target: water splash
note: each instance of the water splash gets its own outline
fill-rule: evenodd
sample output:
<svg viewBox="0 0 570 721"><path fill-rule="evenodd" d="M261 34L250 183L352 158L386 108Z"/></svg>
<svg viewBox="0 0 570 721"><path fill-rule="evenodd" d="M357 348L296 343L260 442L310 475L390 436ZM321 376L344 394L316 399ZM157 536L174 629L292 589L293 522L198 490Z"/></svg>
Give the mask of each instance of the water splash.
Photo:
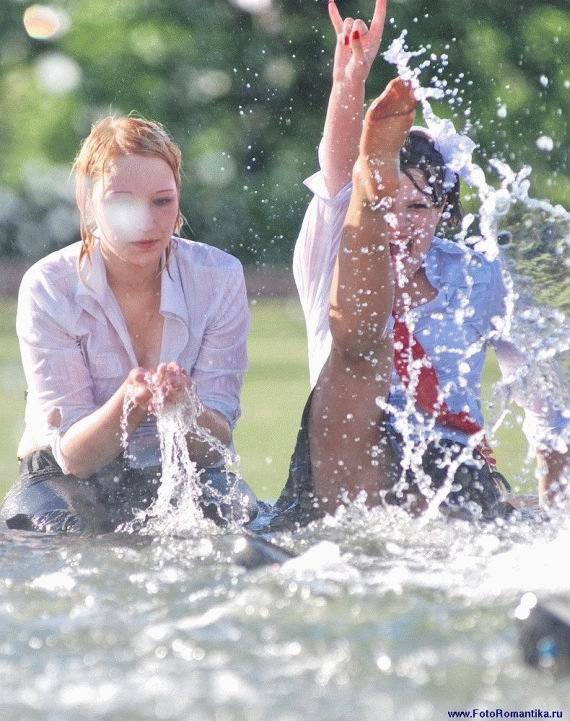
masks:
<svg viewBox="0 0 570 721"><path fill-rule="evenodd" d="M204 478L205 470L198 467L190 456L188 445L188 435L205 444L220 457L222 466L228 473L227 487L222 491L208 485L208 503L216 504L220 510L223 505L243 507L243 519L235 518L236 522L249 520L246 513L247 499L240 497L239 457L200 424L200 418L205 410L192 383L187 387L182 398L175 403L167 403L161 388L155 381L153 374L149 374L149 384L153 391L152 408L157 420L157 429L160 445L162 464L162 473L156 498L147 510L138 512L129 530L140 527L143 523L145 532L155 534L199 533L213 530L212 523L205 518L201 505L205 484ZM121 424L121 443L127 458L133 460L128 454L128 415L134 406L134 401L127 396L124 402Z"/></svg>
<svg viewBox="0 0 570 721"><path fill-rule="evenodd" d="M545 398L557 399L553 407L568 415L570 400L567 388L570 377L570 338L566 319L570 304L567 280L570 263L570 214L561 206L533 198L529 195L531 168L527 166L516 172L503 160L492 159L489 164L498 176L498 188L490 185L482 168L473 161L472 154L476 145L470 138L457 132L452 121L436 116L429 99L442 99L447 95L444 80L432 77L435 87L423 87L421 81L421 71L439 59L433 54L415 67L414 61L427 53L426 49L410 50L406 44L407 33L405 29L391 44L383 57L396 67L399 76L411 83L428 129L442 150L448 167L477 192L480 206L478 219L479 235L473 233L476 217L472 214L466 215L455 238L458 243L469 245L492 261L499 255L499 238L503 245L509 244L506 255L517 286L507 279L506 316L499 331L506 337L510 336L524 361L513 374L506 373L494 390L495 399L492 422L494 434L509 415L507 404L512 398L538 413ZM396 428L403 439L403 471L413 471L420 488L430 503L429 519L449 492L456 462L448 471L448 481L435 495L421 467L422 456L431 441L435 440L434 423L422 418L410 423L416 414L415 395L422 361L410 361L410 379L405 408L399 411L379 400L380 405L395 418ZM563 453L570 444L568 429L551 440ZM489 334L473 345L468 355L476 353L492 338ZM449 391L444 385L440 390L440 402L444 402ZM447 65L447 56L440 56L441 65ZM517 243L508 243L513 236Z"/></svg>
<svg viewBox="0 0 570 721"><path fill-rule="evenodd" d="M437 116L429 102L430 98L441 99L446 95L442 87L422 87L420 78L422 67L413 67L409 64L413 59L424 54L427 50L410 51L406 44L407 30L392 42L383 57L390 63L396 65L398 75L412 84L426 124L433 136L438 139L438 145L445 147L447 164L462 179L477 190L480 203L480 222L481 238L477 245L477 250L486 254L491 261L498 256L497 231L497 220L507 213L512 201L519 202L529 209L539 209L555 218L570 223L570 214L560 205L554 206L546 201L533 199L529 195L531 167L525 166L518 174L511 170L507 163L495 159L490 162L502 179L501 187L497 189L488 184L483 169L472 160L471 154L476 146L468 137L457 132L452 121Z"/></svg>

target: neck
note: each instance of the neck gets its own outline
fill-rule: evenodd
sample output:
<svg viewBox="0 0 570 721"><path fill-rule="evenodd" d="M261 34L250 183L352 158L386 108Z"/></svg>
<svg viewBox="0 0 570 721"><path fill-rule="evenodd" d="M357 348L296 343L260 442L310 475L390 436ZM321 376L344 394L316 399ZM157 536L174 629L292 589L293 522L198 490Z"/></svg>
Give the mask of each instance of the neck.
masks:
<svg viewBox="0 0 570 721"><path fill-rule="evenodd" d="M142 294L146 292L156 292L161 286L161 274L158 267L149 266L148 268L133 265L116 256L109 255L102 250L103 258L106 270L107 282L114 292L120 290L124 292Z"/></svg>

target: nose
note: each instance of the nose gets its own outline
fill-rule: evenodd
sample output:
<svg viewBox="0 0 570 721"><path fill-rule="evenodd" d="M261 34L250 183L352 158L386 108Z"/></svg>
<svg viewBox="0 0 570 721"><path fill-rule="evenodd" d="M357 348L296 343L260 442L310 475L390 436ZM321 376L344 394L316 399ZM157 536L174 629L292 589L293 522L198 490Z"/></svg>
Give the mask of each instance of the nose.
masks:
<svg viewBox="0 0 570 721"><path fill-rule="evenodd" d="M395 234L404 238L409 234L410 226L410 221L409 214L406 210L401 208L395 207L393 211L396 221Z"/></svg>
<svg viewBox="0 0 570 721"><path fill-rule="evenodd" d="M154 220L151 206L147 203L143 201L139 201L136 205L136 210L133 214L133 225L139 232L144 233L152 230L154 224Z"/></svg>

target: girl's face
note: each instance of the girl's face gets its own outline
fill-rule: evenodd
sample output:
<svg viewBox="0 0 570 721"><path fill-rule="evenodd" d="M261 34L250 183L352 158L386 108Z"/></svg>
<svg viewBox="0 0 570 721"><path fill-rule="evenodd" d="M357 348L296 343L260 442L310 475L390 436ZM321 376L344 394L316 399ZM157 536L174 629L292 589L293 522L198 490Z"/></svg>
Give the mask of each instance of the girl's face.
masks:
<svg viewBox="0 0 570 721"><path fill-rule="evenodd" d="M179 198L174 175L167 162L157 156L130 155L116 157L107 167L103 176L95 182L91 199L93 215L100 234L101 247L105 258L109 261L118 260L144 268L158 265L162 254L169 245L178 215Z"/></svg>
<svg viewBox="0 0 570 721"><path fill-rule="evenodd" d="M428 196L418 190L408 177L402 173L399 191L392 204L392 229L390 233L390 252L392 262L397 278L407 281L411 280L421 267L432 242L437 227L442 215L443 207L434 205ZM429 193L430 187L421 171L412 168L411 173L419 188Z"/></svg>

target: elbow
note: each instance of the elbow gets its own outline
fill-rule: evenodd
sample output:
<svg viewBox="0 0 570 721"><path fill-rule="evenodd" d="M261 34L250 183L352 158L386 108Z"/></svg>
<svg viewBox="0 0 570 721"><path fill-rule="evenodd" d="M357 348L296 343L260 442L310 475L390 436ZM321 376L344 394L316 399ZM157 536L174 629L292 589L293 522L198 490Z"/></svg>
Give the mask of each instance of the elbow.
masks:
<svg viewBox="0 0 570 721"><path fill-rule="evenodd" d="M79 459L70 458L66 456L65 459L65 466L64 475L71 475L81 480L86 480L95 473L98 469L84 463Z"/></svg>
<svg viewBox="0 0 570 721"><path fill-rule="evenodd" d="M101 468L101 464L94 465L91 459L88 458L88 454L78 449L69 447L65 438L62 438L59 448L58 461L64 474L73 476L81 480L86 480Z"/></svg>

